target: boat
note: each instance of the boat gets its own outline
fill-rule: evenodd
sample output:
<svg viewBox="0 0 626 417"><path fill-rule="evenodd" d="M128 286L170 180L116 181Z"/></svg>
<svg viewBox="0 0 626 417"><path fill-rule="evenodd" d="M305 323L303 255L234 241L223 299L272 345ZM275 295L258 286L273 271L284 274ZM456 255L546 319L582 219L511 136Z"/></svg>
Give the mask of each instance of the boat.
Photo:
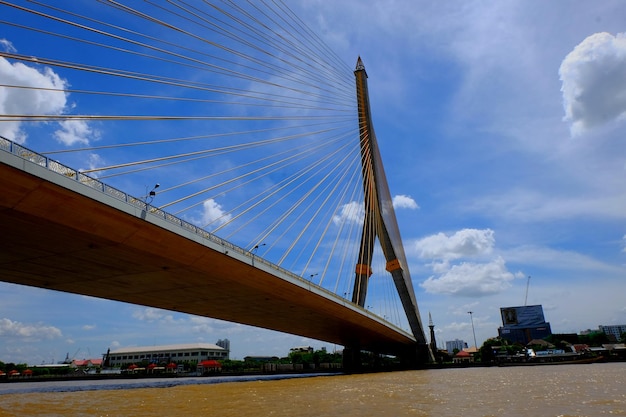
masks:
<svg viewBox="0 0 626 417"><path fill-rule="evenodd" d="M498 366L529 366L552 365L583 364L589 364L603 361L604 357L602 356L591 355L586 353L555 353L553 354L530 356L525 357L520 360L511 359L498 362Z"/></svg>

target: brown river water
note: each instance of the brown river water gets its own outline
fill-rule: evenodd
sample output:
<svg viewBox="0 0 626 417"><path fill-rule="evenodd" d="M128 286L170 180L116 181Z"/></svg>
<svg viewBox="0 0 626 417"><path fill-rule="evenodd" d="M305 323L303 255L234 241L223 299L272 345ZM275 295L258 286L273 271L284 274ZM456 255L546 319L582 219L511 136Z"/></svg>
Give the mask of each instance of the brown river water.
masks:
<svg viewBox="0 0 626 417"><path fill-rule="evenodd" d="M0 416L232 416L423 416L452 417L535 416L570 417L626 416L626 363L606 363L601 364L492 368L472 368L412 371L354 375L333 375L284 379L232 380L225 378L178 378L174 380L136 380L126 385L112 382L76 381L71 383L33 382L0 384Z"/></svg>

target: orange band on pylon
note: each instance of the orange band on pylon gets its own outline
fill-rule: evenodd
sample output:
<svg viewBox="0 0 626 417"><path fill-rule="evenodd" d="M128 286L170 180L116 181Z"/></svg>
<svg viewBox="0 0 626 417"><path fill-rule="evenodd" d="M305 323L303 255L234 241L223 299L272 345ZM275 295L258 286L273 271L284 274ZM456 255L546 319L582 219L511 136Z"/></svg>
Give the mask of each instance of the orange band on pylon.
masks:
<svg viewBox="0 0 626 417"><path fill-rule="evenodd" d="M372 274L372 270L369 265L363 264L357 264L356 267L356 274L363 275L371 276Z"/></svg>
<svg viewBox="0 0 626 417"><path fill-rule="evenodd" d="M388 262L387 262L386 266L386 270L389 272L391 272L401 268L400 262L397 260L399 259L395 259Z"/></svg>

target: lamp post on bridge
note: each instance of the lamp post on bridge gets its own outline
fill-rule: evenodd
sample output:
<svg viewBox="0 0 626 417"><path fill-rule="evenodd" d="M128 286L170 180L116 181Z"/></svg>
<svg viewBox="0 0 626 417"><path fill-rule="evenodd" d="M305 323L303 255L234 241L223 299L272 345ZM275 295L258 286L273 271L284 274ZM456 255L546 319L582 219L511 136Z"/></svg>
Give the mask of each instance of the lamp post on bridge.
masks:
<svg viewBox="0 0 626 417"><path fill-rule="evenodd" d="M262 244L258 244L253 247L250 252L251 253L252 265L253 267L254 265L254 263L255 255L260 246L264 246L267 244L263 243Z"/></svg>
<svg viewBox="0 0 626 417"><path fill-rule="evenodd" d="M148 192L148 186L146 186L146 194L143 198L145 204L151 204L154 199L156 195L156 189L160 187L160 183L156 183L154 187Z"/></svg>

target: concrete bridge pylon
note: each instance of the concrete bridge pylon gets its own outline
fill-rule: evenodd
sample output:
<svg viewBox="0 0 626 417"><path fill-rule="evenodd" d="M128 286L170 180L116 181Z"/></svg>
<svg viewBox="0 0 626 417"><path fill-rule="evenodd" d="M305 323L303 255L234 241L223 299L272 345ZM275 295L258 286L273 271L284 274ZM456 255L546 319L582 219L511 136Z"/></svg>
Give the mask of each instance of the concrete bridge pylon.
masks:
<svg viewBox="0 0 626 417"><path fill-rule="evenodd" d="M413 287L386 178L372 121L367 81L367 74L360 56L355 69L356 90L358 107L358 115L364 196L364 219L362 227L359 256L356 267L352 301L364 308L369 279L372 274L371 267L375 241L379 241L386 260L386 269L391 275L399 295L412 332L416 340L415 349L409 349L404 354L409 361L417 365L429 362L434 359L426 340L424 329L421 321ZM353 355L359 348L355 346L347 349ZM347 361L355 361L354 357Z"/></svg>

